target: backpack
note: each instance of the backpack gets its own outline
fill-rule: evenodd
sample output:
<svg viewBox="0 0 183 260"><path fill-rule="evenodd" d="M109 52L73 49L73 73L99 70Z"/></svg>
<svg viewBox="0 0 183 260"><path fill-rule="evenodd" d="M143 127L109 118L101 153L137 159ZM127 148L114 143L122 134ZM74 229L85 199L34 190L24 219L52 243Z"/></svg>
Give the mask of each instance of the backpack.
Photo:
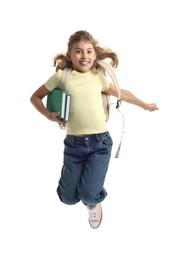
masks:
<svg viewBox="0 0 183 260"><path fill-rule="evenodd" d="M124 121L124 117L119 108L121 104L121 92L117 79L114 69L108 62L101 60L97 62L103 69L104 67L105 72L107 72L112 80L117 92L117 97L116 108L117 110L120 114L122 118L122 132L120 141L115 155L115 158L118 158L122 142L122 138L125 130ZM106 121L110 120L109 119L110 114L110 96L104 93L102 93L103 105L106 117ZM66 67L63 71L60 80L60 86L66 90L66 87L67 81L72 70L73 69L69 68Z"/></svg>

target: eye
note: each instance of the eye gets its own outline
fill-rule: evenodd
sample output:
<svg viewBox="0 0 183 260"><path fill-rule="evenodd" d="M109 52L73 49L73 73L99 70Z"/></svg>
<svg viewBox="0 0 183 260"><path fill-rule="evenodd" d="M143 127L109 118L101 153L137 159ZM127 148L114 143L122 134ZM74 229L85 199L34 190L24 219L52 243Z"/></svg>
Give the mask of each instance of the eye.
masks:
<svg viewBox="0 0 183 260"><path fill-rule="evenodd" d="M76 54L81 54L81 50L76 50Z"/></svg>
<svg viewBox="0 0 183 260"><path fill-rule="evenodd" d="M88 54L92 54L93 52L94 51L90 50L89 49Z"/></svg>

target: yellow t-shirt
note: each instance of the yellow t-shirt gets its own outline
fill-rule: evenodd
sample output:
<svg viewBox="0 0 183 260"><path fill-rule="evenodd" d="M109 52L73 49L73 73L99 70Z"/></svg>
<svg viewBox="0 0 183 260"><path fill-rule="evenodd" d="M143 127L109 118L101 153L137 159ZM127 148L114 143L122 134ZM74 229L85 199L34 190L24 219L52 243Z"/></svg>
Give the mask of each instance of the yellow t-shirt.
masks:
<svg viewBox="0 0 183 260"><path fill-rule="evenodd" d="M73 70L68 80L67 85L67 93L71 95L71 103L69 120L66 124L66 129L67 133L72 135L87 134L92 134L101 133L107 131L106 118L103 106L102 97L101 92L107 90L110 85L110 81L106 77L99 74L96 74L90 71L85 73L83 73ZM59 82L62 71L58 70L44 85L50 91L59 86Z"/></svg>

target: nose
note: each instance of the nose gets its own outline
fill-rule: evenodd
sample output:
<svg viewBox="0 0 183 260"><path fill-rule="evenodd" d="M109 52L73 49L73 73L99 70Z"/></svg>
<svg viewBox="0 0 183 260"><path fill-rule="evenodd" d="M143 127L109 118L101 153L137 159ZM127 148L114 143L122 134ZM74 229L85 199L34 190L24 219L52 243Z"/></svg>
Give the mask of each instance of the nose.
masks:
<svg viewBox="0 0 183 260"><path fill-rule="evenodd" d="M82 57L86 57L87 56L87 52L83 51L82 53Z"/></svg>

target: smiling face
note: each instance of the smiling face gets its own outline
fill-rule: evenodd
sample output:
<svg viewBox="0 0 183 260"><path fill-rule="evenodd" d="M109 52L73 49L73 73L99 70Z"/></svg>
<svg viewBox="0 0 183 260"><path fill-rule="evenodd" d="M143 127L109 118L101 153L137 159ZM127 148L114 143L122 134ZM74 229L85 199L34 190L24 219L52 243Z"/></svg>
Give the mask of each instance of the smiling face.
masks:
<svg viewBox="0 0 183 260"><path fill-rule="evenodd" d="M96 58L96 54L92 43L90 41L84 40L82 40L73 44L69 54L68 56L72 63L73 69L80 72L86 72L90 71Z"/></svg>

